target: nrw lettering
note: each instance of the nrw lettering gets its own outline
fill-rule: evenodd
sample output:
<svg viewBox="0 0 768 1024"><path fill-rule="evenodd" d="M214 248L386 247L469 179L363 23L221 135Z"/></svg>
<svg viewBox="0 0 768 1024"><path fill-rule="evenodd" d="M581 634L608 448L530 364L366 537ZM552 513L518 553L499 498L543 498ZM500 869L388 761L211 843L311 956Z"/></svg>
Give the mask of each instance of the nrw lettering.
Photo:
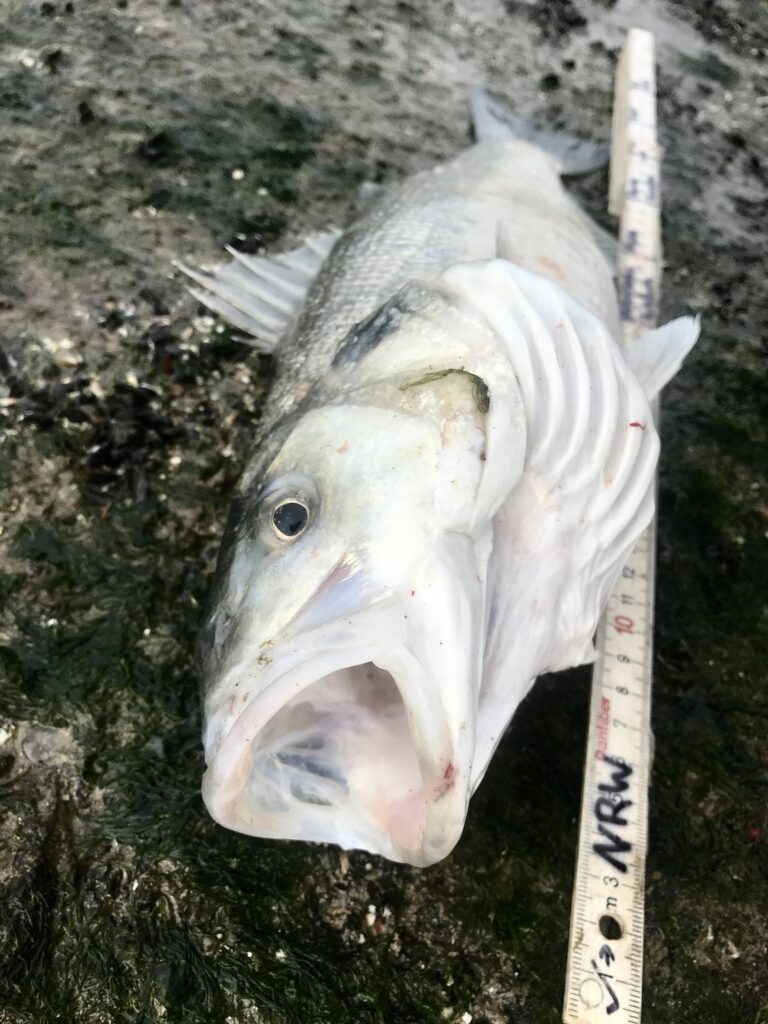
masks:
<svg viewBox="0 0 768 1024"><path fill-rule="evenodd" d="M629 853L632 847L630 842L607 829L605 825L599 824L598 831L608 842L602 843L597 841L593 845L593 850L616 870L622 873L627 873L627 864L620 859L620 855Z"/></svg>
<svg viewBox="0 0 768 1024"><path fill-rule="evenodd" d="M610 783L600 783L598 788L601 792L618 794L624 792L628 788L628 784L627 780L632 773L633 769L621 758L605 755L602 760L616 769L612 774Z"/></svg>
<svg viewBox="0 0 768 1024"><path fill-rule="evenodd" d="M593 851L614 869L623 873L627 873L627 863L621 858L631 852L632 844L621 835L619 830L625 828L629 823L624 813L634 802L621 796L628 788L630 777L634 769L621 758L605 755L602 760L613 768L609 781L599 783L598 788L600 794L596 800L593 809L597 825L597 831L604 841L596 841L593 845Z"/></svg>

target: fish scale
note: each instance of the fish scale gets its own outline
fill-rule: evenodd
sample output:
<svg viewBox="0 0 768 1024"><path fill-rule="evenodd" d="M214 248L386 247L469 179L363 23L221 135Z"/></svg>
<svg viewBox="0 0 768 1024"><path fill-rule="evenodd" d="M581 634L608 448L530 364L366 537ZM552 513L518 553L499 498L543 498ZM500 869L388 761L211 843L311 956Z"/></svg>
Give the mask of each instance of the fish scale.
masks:
<svg viewBox="0 0 768 1024"><path fill-rule="evenodd" d="M375 199L337 243L307 295L305 309L281 345L283 369L279 369L267 422L290 413L295 406L296 385L313 382L323 371L351 325L362 321L401 287L414 279L429 278L452 265L465 261L489 259L499 255L500 224L508 223L521 265L533 265L546 276L557 277L547 265L558 260L568 269L584 261L597 271L589 286L588 303L609 322L616 318L611 277L584 216L560 182L556 166L525 141L482 142L436 170L418 173ZM542 182L550 188L542 209ZM528 198L537 191L537 202Z"/></svg>

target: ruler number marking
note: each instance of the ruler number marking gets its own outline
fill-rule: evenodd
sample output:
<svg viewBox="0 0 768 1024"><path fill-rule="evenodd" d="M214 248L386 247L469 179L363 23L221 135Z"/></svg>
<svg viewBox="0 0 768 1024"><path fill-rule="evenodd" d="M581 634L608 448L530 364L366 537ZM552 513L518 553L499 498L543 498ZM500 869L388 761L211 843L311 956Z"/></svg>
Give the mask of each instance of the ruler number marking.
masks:
<svg viewBox="0 0 768 1024"><path fill-rule="evenodd" d="M612 624L617 633L624 634L634 634L635 621L627 615L622 614L618 614L613 616Z"/></svg>

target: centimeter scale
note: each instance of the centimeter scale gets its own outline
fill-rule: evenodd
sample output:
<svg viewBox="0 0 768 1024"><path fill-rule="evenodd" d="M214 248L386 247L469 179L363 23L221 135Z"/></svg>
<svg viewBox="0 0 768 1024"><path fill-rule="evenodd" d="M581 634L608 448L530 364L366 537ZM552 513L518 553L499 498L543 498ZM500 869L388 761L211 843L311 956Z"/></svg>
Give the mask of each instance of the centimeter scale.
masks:
<svg viewBox="0 0 768 1024"><path fill-rule="evenodd" d="M596 637L597 657L593 677L563 1017L564 1024L641 1024L644 913L644 894L651 742L650 727L655 556L655 521L645 530L611 594ZM624 346L631 346L639 336L656 326L661 264L659 151L657 147L654 36L645 30L631 29L617 68L613 116L609 211L620 217L618 271L619 300Z"/></svg>

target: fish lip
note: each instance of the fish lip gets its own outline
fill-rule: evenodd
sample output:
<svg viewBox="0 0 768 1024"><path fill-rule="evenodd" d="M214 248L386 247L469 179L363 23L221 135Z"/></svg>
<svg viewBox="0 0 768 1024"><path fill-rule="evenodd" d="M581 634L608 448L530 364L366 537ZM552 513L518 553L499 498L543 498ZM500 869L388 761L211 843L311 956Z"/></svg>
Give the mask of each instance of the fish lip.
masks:
<svg viewBox="0 0 768 1024"><path fill-rule="evenodd" d="M236 714L223 703L207 718L204 741L207 765L202 785L204 803L213 818L226 827L248 834L270 838L337 839L293 833L282 813L244 816L245 801L239 800L248 775L242 771L250 747L267 725L294 697L330 673L370 662L391 675L406 709L410 737L422 777L424 797L422 822L417 847L399 845L385 829L374 829L375 841L341 843L418 866L427 866L446 856L457 842L463 828L469 796L471 758L462 770L459 763L466 737L455 736L439 698L439 687L404 644L385 647L371 640L370 626L364 643L342 643L324 657L300 658L300 652L310 650L324 629L310 631L295 648L288 666L281 665L281 655L290 654L290 641L268 647L270 662L262 667L255 681L256 691ZM401 603L394 598L344 621L345 626L384 610L395 618L401 619Z"/></svg>

